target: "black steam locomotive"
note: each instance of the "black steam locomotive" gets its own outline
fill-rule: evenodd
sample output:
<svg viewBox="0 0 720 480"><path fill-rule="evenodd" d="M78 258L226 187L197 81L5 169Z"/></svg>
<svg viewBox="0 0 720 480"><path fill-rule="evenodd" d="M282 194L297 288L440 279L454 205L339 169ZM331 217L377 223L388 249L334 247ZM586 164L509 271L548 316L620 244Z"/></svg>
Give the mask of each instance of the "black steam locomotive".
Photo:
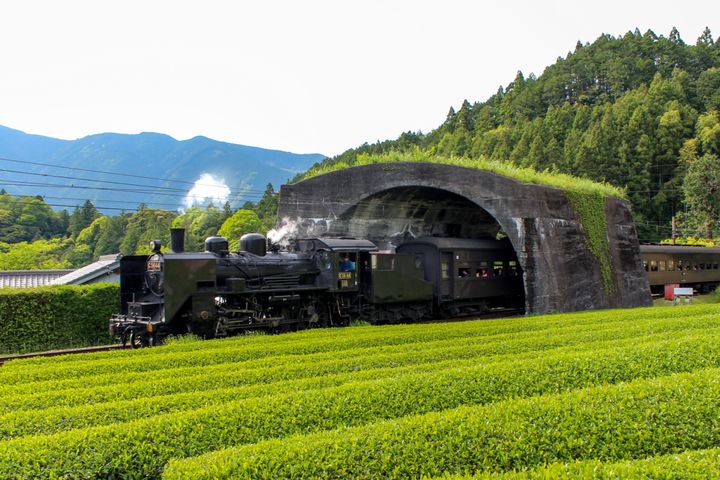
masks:
<svg viewBox="0 0 720 480"><path fill-rule="evenodd" d="M239 252L229 252L227 238L215 236L205 240L205 253L183 252L183 229L174 229L171 233L172 253L163 253L159 242L153 241L151 256L126 256L121 259L120 312L110 319L110 333L135 347L154 345L170 334L194 333L206 338L222 337L247 330L260 329L276 331L317 326L344 325L357 318L376 323L392 323L433 317L480 313L494 307L520 307L524 304L522 274L513 249L507 240L435 238L416 239L399 245L394 253L380 252L375 244L367 240L340 238L297 239L289 250L268 249L265 236L250 233L241 238Z"/></svg>

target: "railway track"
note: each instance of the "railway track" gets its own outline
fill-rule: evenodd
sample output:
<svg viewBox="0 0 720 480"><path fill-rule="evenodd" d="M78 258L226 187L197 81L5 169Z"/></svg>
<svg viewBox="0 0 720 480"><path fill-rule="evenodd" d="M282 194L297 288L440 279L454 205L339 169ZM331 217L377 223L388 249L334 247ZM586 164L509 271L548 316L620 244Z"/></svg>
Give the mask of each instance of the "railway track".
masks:
<svg viewBox="0 0 720 480"><path fill-rule="evenodd" d="M111 345L88 347L69 349L52 350L43 352L13 355L4 356L0 356L0 366L11 360L32 358L39 357L49 357L63 355L85 353L89 353L116 350L127 349L131 347L123 345Z"/></svg>

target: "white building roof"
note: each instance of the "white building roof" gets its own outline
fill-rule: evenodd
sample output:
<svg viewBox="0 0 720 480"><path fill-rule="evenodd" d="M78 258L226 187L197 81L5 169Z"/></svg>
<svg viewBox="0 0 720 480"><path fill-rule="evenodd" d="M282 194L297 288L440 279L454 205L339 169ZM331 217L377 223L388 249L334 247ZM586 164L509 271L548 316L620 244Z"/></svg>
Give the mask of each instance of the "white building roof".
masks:
<svg viewBox="0 0 720 480"><path fill-rule="evenodd" d="M49 282L49 285L79 285L98 282L99 281L116 281L121 258L120 254L99 256L98 261L70 272Z"/></svg>
<svg viewBox="0 0 720 480"><path fill-rule="evenodd" d="M55 270L12 270L0 271L0 288L24 288L37 287L47 285L52 281L74 271L70 269L57 269Z"/></svg>

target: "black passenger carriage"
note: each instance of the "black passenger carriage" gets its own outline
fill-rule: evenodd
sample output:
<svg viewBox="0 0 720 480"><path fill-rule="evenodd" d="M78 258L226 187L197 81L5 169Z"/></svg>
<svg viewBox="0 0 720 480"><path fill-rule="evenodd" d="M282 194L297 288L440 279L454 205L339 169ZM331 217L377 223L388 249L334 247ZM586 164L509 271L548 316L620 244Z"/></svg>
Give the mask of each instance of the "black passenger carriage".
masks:
<svg viewBox="0 0 720 480"><path fill-rule="evenodd" d="M442 315L457 315L463 313L473 313L495 307L522 307L524 302L524 288L522 272L513 248L508 239L499 240L491 239L467 239L429 237L406 241L396 248L398 253L413 254L424 259L425 279L432 283L435 306Z"/></svg>

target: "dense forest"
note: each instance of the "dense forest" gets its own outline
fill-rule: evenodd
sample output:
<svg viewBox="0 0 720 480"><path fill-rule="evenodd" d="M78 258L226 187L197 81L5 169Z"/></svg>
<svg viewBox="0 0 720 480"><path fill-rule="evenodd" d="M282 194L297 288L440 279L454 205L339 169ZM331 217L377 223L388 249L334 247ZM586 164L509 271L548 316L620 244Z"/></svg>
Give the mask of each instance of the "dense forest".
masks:
<svg viewBox="0 0 720 480"><path fill-rule="evenodd" d="M466 100L458 110L451 108L444 123L430 133L405 132L396 140L364 145L322 162L326 165L338 163L352 165L359 156L419 150L432 154L498 160L543 171L562 172L623 187L631 203L641 240L656 241L670 236L673 215L678 218L678 235L686 237L720 237L720 166L717 156L720 152L720 46L707 28L693 45L686 44L674 28L667 38L652 32L630 32L619 38L604 34L591 44L577 44L574 51L547 68L539 77L518 72L514 80L484 102L471 103Z"/></svg>
<svg viewBox="0 0 720 480"><path fill-rule="evenodd" d="M233 211L228 204L218 207L211 204L203 208L194 206L181 213L149 208L141 204L136 211L113 216L102 215L89 200L76 207L71 214L64 210L57 212L45 203L41 197L20 196L15 198L4 191L0 191L0 270L28 269L76 268L91 262L101 255L114 253L133 254L149 253L149 242L154 239L161 239L164 245L169 245L169 231L171 227L186 227L186 245L189 250L201 251L206 236L218 234L228 237L232 248L239 248L239 237L244 233L269 230L275 226L278 195L269 183L262 197L257 203L246 202L241 209Z"/></svg>
<svg viewBox="0 0 720 480"><path fill-rule="evenodd" d="M352 164L366 156L411 153L498 161L542 171L565 173L621 187L631 202L641 241L659 241L671 236L672 218L676 216L680 241L720 240L720 47L707 27L693 45L685 44L676 28L667 37L637 30L618 38L605 34L590 44L577 44L574 50L547 68L539 77L518 72L514 80L483 102L464 101L458 110L451 108L444 122L430 133L406 132L396 139L361 146L315 165L319 168ZM240 234L250 231L266 231L274 226L277 206L277 194L270 183L258 204L247 203L235 212L228 206L193 207L181 213L152 209L142 205L135 211L113 216L102 216L89 200L71 212L54 210L39 197L15 197L0 191L0 269L78 267L103 254L120 252L126 254L147 252L149 240L159 238L167 243L170 225L187 227L189 249L199 249L205 236L219 234L229 237L235 248Z"/></svg>

